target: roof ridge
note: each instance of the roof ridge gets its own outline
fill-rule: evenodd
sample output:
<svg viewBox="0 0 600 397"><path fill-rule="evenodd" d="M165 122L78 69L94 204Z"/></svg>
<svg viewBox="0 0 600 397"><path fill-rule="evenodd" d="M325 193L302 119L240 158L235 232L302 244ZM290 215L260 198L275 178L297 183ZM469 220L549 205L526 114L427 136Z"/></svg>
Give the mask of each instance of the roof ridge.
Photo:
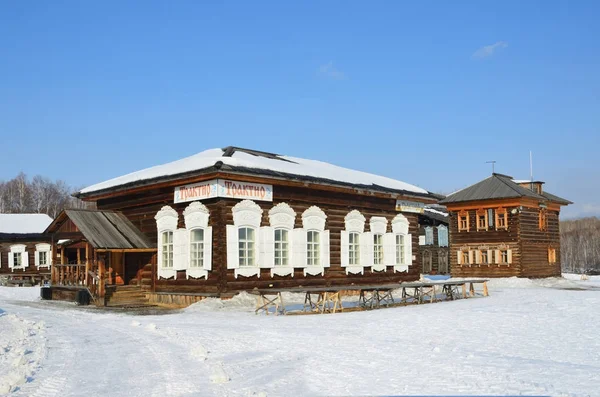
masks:
<svg viewBox="0 0 600 397"><path fill-rule="evenodd" d="M545 200L547 200L547 198L533 191L523 187L518 184L511 179L507 180L503 180L502 176L497 178L514 191L521 196L525 196L523 193L519 191L519 189L523 189L527 190L528 193L535 196L540 199ZM507 179L512 177L506 176L506 177Z"/></svg>
<svg viewBox="0 0 600 397"><path fill-rule="evenodd" d="M511 178L510 176L499 174L494 174L493 176L503 183L515 192L521 196L523 196L523 194L513 186L511 185L513 184L519 186L519 185L515 183L510 180L511 183L510 184L505 181L502 177Z"/></svg>

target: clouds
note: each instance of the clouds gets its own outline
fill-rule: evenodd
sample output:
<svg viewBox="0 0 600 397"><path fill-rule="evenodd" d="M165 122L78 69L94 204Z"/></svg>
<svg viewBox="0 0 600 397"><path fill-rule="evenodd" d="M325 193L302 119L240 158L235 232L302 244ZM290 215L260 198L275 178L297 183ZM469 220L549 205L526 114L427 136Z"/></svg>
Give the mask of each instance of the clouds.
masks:
<svg viewBox="0 0 600 397"><path fill-rule="evenodd" d="M318 70L318 75L328 78L332 79L339 80L345 79L345 74L334 66L332 61L331 61L326 64L320 66Z"/></svg>
<svg viewBox="0 0 600 397"><path fill-rule="evenodd" d="M499 42L479 48L472 56L473 59L482 59L491 57L495 52L508 47L508 43L504 41L499 41Z"/></svg>

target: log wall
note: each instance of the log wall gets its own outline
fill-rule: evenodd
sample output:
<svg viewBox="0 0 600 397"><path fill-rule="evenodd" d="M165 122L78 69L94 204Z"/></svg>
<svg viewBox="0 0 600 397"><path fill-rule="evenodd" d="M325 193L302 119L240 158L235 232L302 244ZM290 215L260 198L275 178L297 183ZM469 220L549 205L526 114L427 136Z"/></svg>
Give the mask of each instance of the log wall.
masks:
<svg viewBox="0 0 600 397"><path fill-rule="evenodd" d="M450 263L451 273L453 277L509 277L521 275L520 260L519 227L518 216L511 213L512 208L509 207L507 217L508 228L500 230L491 229L486 231L477 231L477 227L476 223L477 219L476 215L477 209L469 210L469 231L458 231L458 212L451 210L450 217L449 231L450 247ZM483 245L488 245L491 247L495 247L501 244L506 244L512 251L512 263L510 266L502 265L469 265L457 263L457 251L466 246L473 249Z"/></svg>
<svg viewBox="0 0 600 397"><path fill-rule="evenodd" d="M270 269L261 269L260 276L234 278L234 271L226 268L226 224L233 224L232 207L241 200L219 198L202 201L210 211L209 226L213 226L212 269L207 279L185 279L185 271L179 271L175 280L154 279L155 292L208 293L228 294L237 291L258 288L286 288L300 286L340 285L410 281L420 278L420 261L415 260L407 273L394 273L393 268L389 266L386 272L371 272L371 268L365 268L365 275L346 275L345 269L341 267L340 241L341 231L345 228L344 217L353 209L359 210L366 218L365 231L369 231L369 220L371 216L384 216L390 222L397 213L395 209L395 199L318 190L314 189L274 185L273 202L256 202L263 210L262 226L268 226L268 210L280 202L287 202L296 212L296 228L302 227L301 213L314 204L319 207L327 214L326 230L330 230L330 252L331 266L325 269L324 276L304 276L302 269L295 269L294 277L288 276L270 276ZM169 205L179 213L179 227L184 227L183 211L190 203L173 204L173 187L165 187L148 192L99 200L96 207L101 210L121 210L135 226L156 241L157 235L155 216L162 206ZM412 235L413 256L418 254L418 227L417 214L406 213ZM392 230L388 222L388 232Z"/></svg>
<svg viewBox="0 0 600 397"><path fill-rule="evenodd" d="M522 271L521 276L531 278L561 276L560 251L559 211L547 211L547 226L546 230L540 230L539 225L539 214L540 210L535 208L523 208L519 214L521 246L522 253L521 264ZM556 251L556 263L549 264L548 249L553 247Z"/></svg>
<svg viewBox="0 0 600 397"><path fill-rule="evenodd" d="M41 239L36 241L21 241L17 240L11 241L0 241L0 275L24 276L49 275L50 273L50 268L44 268L38 269L35 265L35 258L36 244L45 243L51 243L45 239ZM9 253L12 245L25 245L28 257L28 266L24 270L18 269L12 270L14 269L9 268L8 261Z"/></svg>

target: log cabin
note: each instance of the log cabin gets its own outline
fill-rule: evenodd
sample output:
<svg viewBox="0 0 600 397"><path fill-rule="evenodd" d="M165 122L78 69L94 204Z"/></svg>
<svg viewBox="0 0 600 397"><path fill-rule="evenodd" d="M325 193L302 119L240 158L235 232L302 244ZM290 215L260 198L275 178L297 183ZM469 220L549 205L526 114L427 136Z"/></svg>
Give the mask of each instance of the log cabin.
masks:
<svg viewBox="0 0 600 397"><path fill-rule="evenodd" d="M449 215L446 207L439 205L426 205L423 213L419 215L418 219L419 223L419 252L418 259L421 263L422 271L423 274L437 275L445 275L450 273L449 264L449 232L448 227L449 223Z"/></svg>
<svg viewBox="0 0 600 397"><path fill-rule="evenodd" d="M450 231L451 273L453 277L509 277L513 276L534 278L561 276L559 219L560 207L573 203L545 191L541 181L529 181L515 180L510 176L494 173L490 177L448 196L439 202L447 207L450 213Z"/></svg>
<svg viewBox="0 0 600 397"><path fill-rule="evenodd" d="M4 278L9 284L24 285L35 284L50 279L50 271L52 263L50 237L42 233L51 222L52 218L45 214L0 214L0 277Z"/></svg>
<svg viewBox="0 0 600 397"><path fill-rule="evenodd" d="M87 254L79 253L91 262L88 280L97 279L100 267L120 270L124 283L144 289L152 302L190 303L203 296L229 297L240 291L255 289L372 284L417 280L421 272L420 264L416 259L418 248L418 216L423 213L425 204L434 204L440 197L414 185L385 177L339 167L323 162L234 147L204 151L190 157L125 175L82 189L76 197L96 204L97 212L117 214L129 221L128 226L147 238L144 244L130 247L106 247L92 244L84 229L92 222L83 216L77 222L67 213L57 219L50 231L62 239L73 237L87 248ZM83 234L70 237L70 231Z"/></svg>

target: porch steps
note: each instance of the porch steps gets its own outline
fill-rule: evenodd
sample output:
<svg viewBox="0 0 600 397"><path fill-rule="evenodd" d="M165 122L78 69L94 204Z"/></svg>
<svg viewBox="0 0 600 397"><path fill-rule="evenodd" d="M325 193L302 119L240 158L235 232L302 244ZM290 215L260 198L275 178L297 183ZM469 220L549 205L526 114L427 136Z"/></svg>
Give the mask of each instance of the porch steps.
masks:
<svg viewBox="0 0 600 397"><path fill-rule="evenodd" d="M140 286L150 288L152 284L152 275L153 273L152 268L152 264L146 264L138 273L138 278L132 278L129 282L129 286Z"/></svg>
<svg viewBox="0 0 600 397"><path fill-rule="evenodd" d="M149 307L156 306L151 304L146 296L146 293L141 286L133 285L121 285L123 286L108 287L106 291L105 300L105 306L110 307L128 308L145 307Z"/></svg>

